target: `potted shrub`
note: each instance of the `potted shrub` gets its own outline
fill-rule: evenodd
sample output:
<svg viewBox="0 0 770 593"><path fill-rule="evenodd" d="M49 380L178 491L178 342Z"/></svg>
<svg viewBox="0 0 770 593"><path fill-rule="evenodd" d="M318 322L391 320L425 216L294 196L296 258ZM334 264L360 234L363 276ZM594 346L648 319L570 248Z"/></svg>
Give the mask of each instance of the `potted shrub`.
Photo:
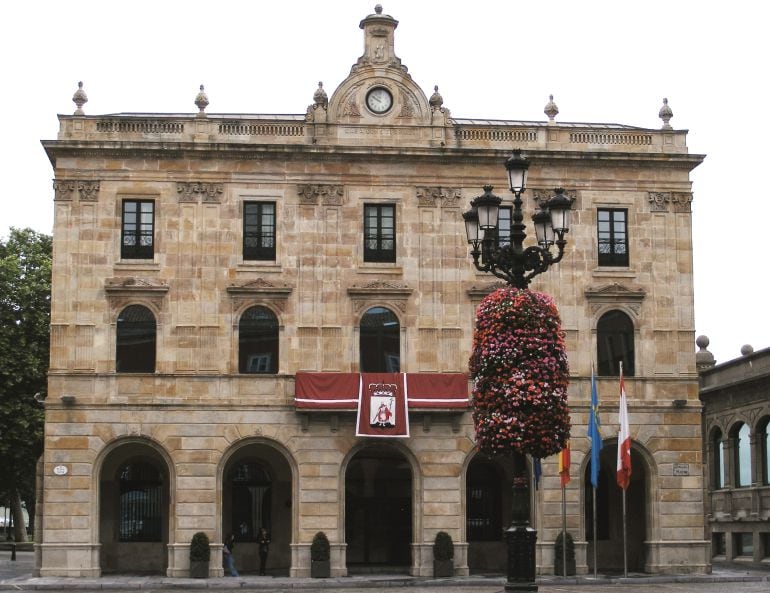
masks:
<svg viewBox="0 0 770 593"><path fill-rule="evenodd" d="M210 544L208 536L203 532L196 532L192 538L190 548L190 576L194 578L207 578L209 573L210 549Z"/></svg>
<svg viewBox="0 0 770 593"><path fill-rule="evenodd" d="M575 550L573 538L569 532L566 533L566 548L567 570L567 575L564 574L563 554L564 552L564 537L565 533L563 531L558 534L555 544L554 557L554 574L561 576L575 575L576 571Z"/></svg>
<svg viewBox="0 0 770 593"><path fill-rule="evenodd" d="M454 572L454 564L453 560L454 554L454 548L452 539L450 535L443 531L439 531L436 536L433 547L434 563L434 577L438 578L443 577L452 577Z"/></svg>
<svg viewBox="0 0 770 593"><path fill-rule="evenodd" d="M330 578L330 546L329 541L325 533L320 531L314 535L311 545L311 578Z"/></svg>

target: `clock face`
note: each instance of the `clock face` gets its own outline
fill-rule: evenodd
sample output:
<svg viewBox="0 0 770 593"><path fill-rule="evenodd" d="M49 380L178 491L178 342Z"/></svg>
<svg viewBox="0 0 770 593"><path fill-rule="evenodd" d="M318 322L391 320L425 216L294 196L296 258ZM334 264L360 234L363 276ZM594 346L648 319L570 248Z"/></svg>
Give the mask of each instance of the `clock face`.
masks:
<svg viewBox="0 0 770 593"><path fill-rule="evenodd" d="M393 100L391 93L385 88L381 87L377 87L372 89L367 93L366 102L367 107L373 112L377 114L382 114L391 109Z"/></svg>

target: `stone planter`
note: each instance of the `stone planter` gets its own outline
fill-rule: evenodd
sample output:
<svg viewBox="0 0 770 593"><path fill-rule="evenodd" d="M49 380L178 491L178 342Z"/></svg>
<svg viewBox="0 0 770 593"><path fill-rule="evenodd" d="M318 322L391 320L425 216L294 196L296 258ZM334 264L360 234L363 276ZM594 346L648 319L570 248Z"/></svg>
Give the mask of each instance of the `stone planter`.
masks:
<svg viewBox="0 0 770 593"><path fill-rule="evenodd" d="M190 561L190 578L208 578L209 574L209 561Z"/></svg>
<svg viewBox="0 0 770 593"><path fill-rule="evenodd" d="M435 578L446 578L454 576L454 563L453 559L441 560L434 559L433 564L433 570Z"/></svg>
<svg viewBox="0 0 770 593"><path fill-rule="evenodd" d="M330 560L311 560L311 578L330 578Z"/></svg>

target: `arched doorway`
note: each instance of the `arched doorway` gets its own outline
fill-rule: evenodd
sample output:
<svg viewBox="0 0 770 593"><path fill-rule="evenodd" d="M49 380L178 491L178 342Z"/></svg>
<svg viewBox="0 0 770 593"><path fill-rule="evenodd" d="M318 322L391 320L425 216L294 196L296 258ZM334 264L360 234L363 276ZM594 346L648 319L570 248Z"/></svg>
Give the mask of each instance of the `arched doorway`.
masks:
<svg viewBox="0 0 770 593"><path fill-rule="evenodd" d="M222 477L222 537L226 538L230 533L235 536L235 565L239 573L257 573L259 568L259 559L257 535L260 528L264 526L268 530L271 540L270 550L267 562L267 573L275 576L288 575L291 563L292 517L292 475L290 466L284 454L267 443L254 442L240 446L226 462Z"/></svg>
<svg viewBox="0 0 770 593"><path fill-rule="evenodd" d="M369 572L380 569L390 572L408 572L411 564L412 524L412 470L405 456L386 444L367 447L356 453L347 466L345 477L345 531L347 547L347 563L349 573Z"/></svg>
<svg viewBox="0 0 770 593"><path fill-rule="evenodd" d="M467 468L465 482L466 539L468 543L468 567L471 572L480 573L504 573L507 565L507 547L504 537L504 531L511 525L512 486L513 459L509 456L489 457L480 454L474 456ZM528 495L530 523L535 524L532 515L532 491ZM527 465L527 485L531 484L531 468Z"/></svg>
<svg viewBox="0 0 770 593"><path fill-rule="evenodd" d="M119 446L109 453L101 467L99 491L100 501L100 564L102 573L165 574L167 566L167 556L169 513L169 475L167 463L155 449L147 444L131 442Z"/></svg>
<svg viewBox="0 0 770 593"><path fill-rule="evenodd" d="M601 451L599 481L596 496L597 522L597 571L608 573L623 573L623 529L622 490L617 484L616 478L617 458L617 444L613 442L605 443ZM643 572L646 559L644 544L647 530L647 495L648 481L646 464L641 454L632 445L631 456L632 474L630 484L626 492L626 517L628 572ZM588 547L587 559L590 571L593 571L593 496L589 461L584 476L585 524Z"/></svg>

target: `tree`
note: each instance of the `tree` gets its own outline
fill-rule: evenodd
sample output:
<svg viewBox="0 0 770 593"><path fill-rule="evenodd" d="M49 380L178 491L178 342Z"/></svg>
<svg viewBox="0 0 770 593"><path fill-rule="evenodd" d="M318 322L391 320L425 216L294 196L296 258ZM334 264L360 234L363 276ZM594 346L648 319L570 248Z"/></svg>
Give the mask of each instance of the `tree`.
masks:
<svg viewBox="0 0 770 593"><path fill-rule="evenodd" d="M11 229L7 241L0 240L0 484L4 484L0 495L11 502L16 541L26 541L21 501L25 501L32 523L34 515L35 466L43 448L43 410L37 399L43 399L46 395L49 352L52 238L29 229Z"/></svg>

